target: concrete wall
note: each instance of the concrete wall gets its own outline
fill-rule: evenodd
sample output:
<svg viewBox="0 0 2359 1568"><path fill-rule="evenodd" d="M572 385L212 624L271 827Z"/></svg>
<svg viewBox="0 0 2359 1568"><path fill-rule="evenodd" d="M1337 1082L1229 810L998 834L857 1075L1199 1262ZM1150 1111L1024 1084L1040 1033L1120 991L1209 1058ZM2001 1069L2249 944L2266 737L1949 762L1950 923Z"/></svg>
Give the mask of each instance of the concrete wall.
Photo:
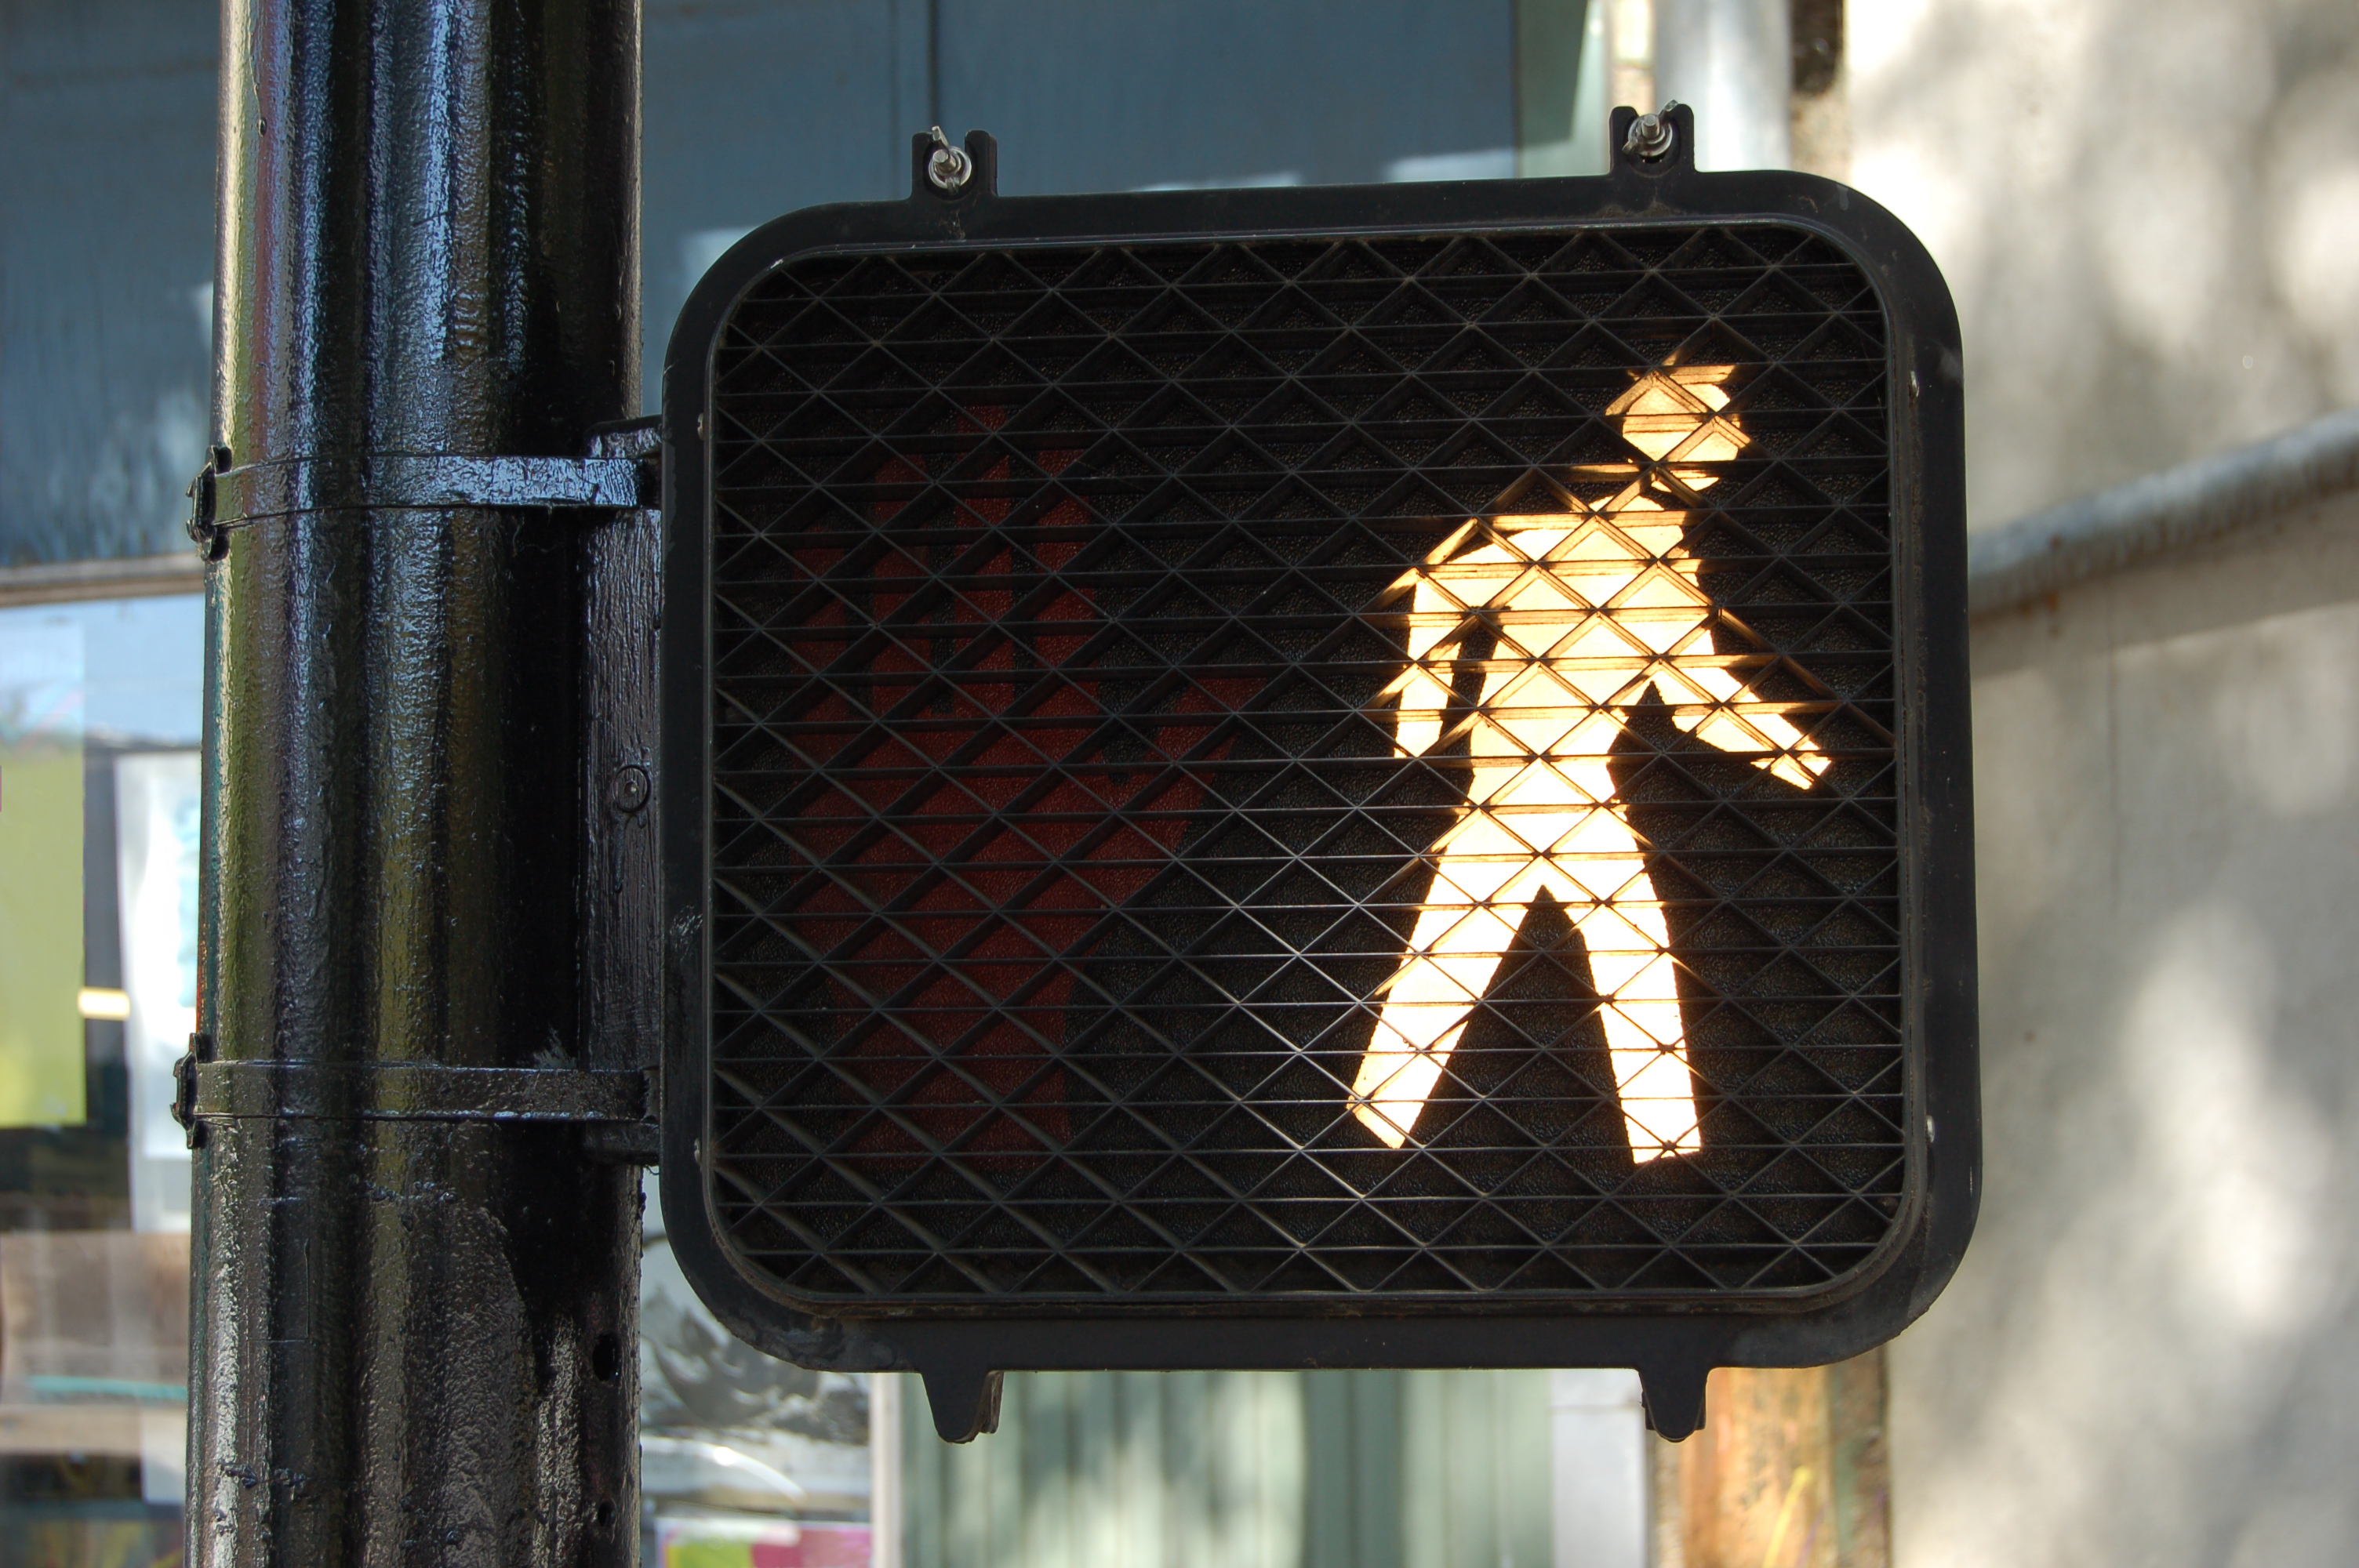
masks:
<svg viewBox="0 0 2359 1568"><path fill-rule="evenodd" d="M2263 438L2359 396L2359 5L2348 0L1853 0L1847 11L1854 184L1894 209L1930 244L1956 297L1965 330L1973 514L1984 526L2197 456Z"/></svg>
<svg viewBox="0 0 2359 1568"><path fill-rule="evenodd" d="M1977 623L1974 635L1987 1184L1979 1235L1950 1292L1890 1352L1896 1560L1906 1568L2220 1564L2282 1568L2349 1562L2359 1525L2359 1238L2347 1194L2359 1189L2359 968L2352 948L2359 875L2359 492L2265 527Z"/></svg>
<svg viewBox="0 0 2359 1568"><path fill-rule="evenodd" d="M1973 633L1987 1181L1979 1234L1954 1284L1889 1353L1895 1561L1904 1568L2299 1567L2350 1560L2359 1522L2359 1230L2342 1195L2359 1186L2359 495L1978 622ZM1933 248L1957 299L1965 333L1972 519L1978 529L2359 403L2359 12L2348 0L1859 0L1848 18L1853 182L1898 211Z"/></svg>

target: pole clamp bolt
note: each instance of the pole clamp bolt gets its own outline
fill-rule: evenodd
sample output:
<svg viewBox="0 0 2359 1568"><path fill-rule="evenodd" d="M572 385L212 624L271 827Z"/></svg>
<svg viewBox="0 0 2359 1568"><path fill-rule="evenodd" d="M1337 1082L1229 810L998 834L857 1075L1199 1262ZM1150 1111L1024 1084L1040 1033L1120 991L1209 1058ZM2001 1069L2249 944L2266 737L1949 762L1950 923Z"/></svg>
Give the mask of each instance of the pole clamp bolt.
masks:
<svg viewBox="0 0 2359 1568"><path fill-rule="evenodd" d="M216 561L225 557L227 546L227 529L221 525L218 517L218 476L230 471L234 464L230 447L216 444L210 449L207 460L186 491L191 508L186 525L188 535L204 561Z"/></svg>
<svg viewBox="0 0 2359 1568"><path fill-rule="evenodd" d="M175 1094L169 1113L185 1132L187 1147L193 1152L205 1142L205 1123L197 1116L198 1075L200 1065L212 1061L213 1054L212 1037L200 1032L190 1036L188 1052L176 1061L173 1070Z"/></svg>

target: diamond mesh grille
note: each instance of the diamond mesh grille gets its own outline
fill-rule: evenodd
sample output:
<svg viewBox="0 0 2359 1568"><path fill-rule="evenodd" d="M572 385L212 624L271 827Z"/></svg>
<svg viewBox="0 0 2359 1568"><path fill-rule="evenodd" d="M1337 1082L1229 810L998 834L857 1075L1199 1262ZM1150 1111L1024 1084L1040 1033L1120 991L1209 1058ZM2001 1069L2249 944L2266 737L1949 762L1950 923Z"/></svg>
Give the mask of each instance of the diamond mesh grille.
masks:
<svg viewBox="0 0 2359 1568"><path fill-rule="evenodd" d="M802 1298L950 1303L1709 1295L1827 1282L1861 1262L1891 1227L1902 1184L1900 987L1886 355L1881 308L1861 271L1819 239L1779 224L1729 224L1488 235L951 250L797 261L754 287L721 339L712 402L712 1156L720 1224L744 1259Z"/></svg>

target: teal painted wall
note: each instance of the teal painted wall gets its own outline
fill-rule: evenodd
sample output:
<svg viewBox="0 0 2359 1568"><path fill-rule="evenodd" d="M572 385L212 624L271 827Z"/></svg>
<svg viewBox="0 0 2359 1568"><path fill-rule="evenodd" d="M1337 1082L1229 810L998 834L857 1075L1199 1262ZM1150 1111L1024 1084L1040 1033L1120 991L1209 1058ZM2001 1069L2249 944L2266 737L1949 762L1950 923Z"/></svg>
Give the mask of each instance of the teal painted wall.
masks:
<svg viewBox="0 0 2359 1568"><path fill-rule="evenodd" d="M1550 1555L1549 1375L1545 1372L1418 1372L1010 1374L998 1433L961 1447L940 1444L921 1416L904 1426L907 1568L1549 1568ZM922 1412L923 1396L911 1387L908 1405Z"/></svg>
<svg viewBox="0 0 2359 1568"><path fill-rule="evenodd" d="M910 135L939 120L954 135L979 125L1000 135L1005 189L1034 193L1280 178L1308 183L1379 179L1401 161L1512 152L1517 101L1516 0L644 0L643 277L649 407L673 320L691 284L727 241L755 224L807 204L907 196ZM0 566L182 549L183 489L203 456L208 417L218 0L0 0ZM1574 0L1524 0L1551 16Z"/></svg>

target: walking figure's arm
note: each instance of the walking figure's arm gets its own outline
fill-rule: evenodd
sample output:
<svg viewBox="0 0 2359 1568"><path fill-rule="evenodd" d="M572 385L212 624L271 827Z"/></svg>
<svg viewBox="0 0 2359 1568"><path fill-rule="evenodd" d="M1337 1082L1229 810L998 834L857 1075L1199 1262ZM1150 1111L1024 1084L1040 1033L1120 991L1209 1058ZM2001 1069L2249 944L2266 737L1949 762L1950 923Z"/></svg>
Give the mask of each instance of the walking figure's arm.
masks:
<svg viewBox="0 0 2359 1568"><path fill-rule="evenodd" d="M1697 580L1702 563L1682 546L1667 540L1655 546L1680 587L1657 597L1686 600L1698 615L1671 660L1677 677L1664 684L1690 689L1667 692L1678 725L1719 750L1738 753L1770 753L1752 758L1756 765L1795 786L1808 789L1830 764L1814 740L1780 714L1764 709L1756 696L1749 712L1736 708L1751 695L1745 683L1710 657L1682 657L1707 653L1712 607ZM1710 465L1736 457L1745 448L1745 436L1722 412L1731 401L1722 385L1728 367L1692 367L1682 380L1658 374L1643 378L1620 403L1625 438L1666 467L1671 481L1697 494L1715 487L1719 479ZM1633 500L1625 505L1650 505Z"/></svg>
<svg viewBox="0 0 2359 1568"><path fill-rule="evenodd" d="M1467 621L1467 613L1432 577L1422 571L1416 575L1408 639L1408 664L1400 684L1395 736L1399 753L1412 757L1424 754L1437 745L1452 696L1451 662Z"/></svg>
<svg viewBox="0 0 2359 1568"><path fill-rule="evenodd" d="M1699 664L1679 667L1680 679L1701 691L1709 705L1674 704L1673 719L1680 727L1717 750L1739 753L1772 753L1751 758L1755 765L1799 788L1810 788L1830 764L1815 741L1779 713L1737 708L1751 695L1746 686L1723 665Z"/></svg>
<svg viewBox="0 0 2359 1568"><path fill-rule="evenodd" d="M1451 704L1460 646L1474 622L1474 613L1514 570L1496 548L1480 548L1455 561L1451 558L1474 531L1475 524L1470 520L1417 567L1394 582L1391 592L1410 594L1405 668L1375 700L1394 699L1394 739L1397 755L1421 756L1439 744Z"/></svg>

